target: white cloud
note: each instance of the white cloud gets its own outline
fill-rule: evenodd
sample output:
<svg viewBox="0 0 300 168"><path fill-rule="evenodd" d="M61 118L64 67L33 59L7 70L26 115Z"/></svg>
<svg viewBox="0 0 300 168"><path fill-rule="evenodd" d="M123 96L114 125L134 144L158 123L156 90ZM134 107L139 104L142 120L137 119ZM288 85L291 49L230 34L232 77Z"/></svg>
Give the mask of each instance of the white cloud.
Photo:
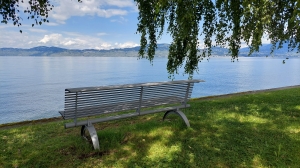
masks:
<svg viewBox="0 0 300 168"><path fill-rule="evenodd" d="M97 49L112 49L113 48L111 44L107 43L104 43L100 44L100 45L95 48Z"/></svg>
<svg viewBox="0 0 300 168"><path fill-rule="evenodd" d="M10 31L5 31L5 33L1 34L0 43L0 47L5 47L22 48L29 48L34 47L39 45L39 36L37 35L31 35L31 34L27 32L23 32L22 35L18 30L14 30L14 29Z"/></svg>
<svg viewBox="0 0 300 168"><path fill-rule="evenodd" d="M138 46L140 45L133 42L126 42L124 43L115 43L115 47L113 48L129 48Z"/></svg>
<svg viewBox="0 0 300 168"><path fill-rule="evenodd" d="M267 33L264 33L262 39L261 40L262 44L270 44L271 42ZM248 47L248 46L245 41L242 41L241 48L243 48ZM252 40L251 38L249 44L251 44Z"/></svg>
<svg viewBox="0 0 300 168"><path fill-rule="evenodd" d="M109 22L113 19L117 22L127 22L132 15L126 16L129 12L135 12L136 6L133 0L83 0L82 3L78 3L77 0L51 0L50 3L54 5L53 10L49 12L49 17L50 23L43 23L41 27L36 26L34 27L31 26L31 20L27 21L27 14L20 13L21 16L25 18L21 27L13 26L12 24L0 25L0 47L30 48L43 45L44 46L54 46L72 49L107 49L118 48L133 47L139 45L133 42L136 38L132 35L128 35L127 29L133 24L128 25L124 24L124 32L122 28L115 30L115 26L112 30L109 27ZM95 16L108 18L105 27L91 27L91 29L79 29L75 27L70 28L69 25L60 25L61 23L65 23L67 19L74 16L83 16L83 19L90 19L90 16ZM26 9L28 5L28 0L24 0L24 3L20 3L21 9L20 10ZM65 32L70 30L78 32ZM135 28L131 30L133 35ZM23 33L18 32L22 30ZM112 18L109 17L115 16Z"/></svg>
<svg viewBox="0 0 300 168"><path fill-rule="evenodd" d="M123 16L128 14L130 8L130 10L137 8L136 7L136 6L132 0L83 0L81 4L76 1L67 1L63 0L65 1L56 1L57 4L49 14L49 16L53 18L57 23L64 24L66 20L73 16L82 16L89 15L93 16L96 15L99 17L103 17L108 18L114 16Z"/></svg>
<svg viewBox="0 0 300 168"><path fill-rule="evenodd" d="M76 42L71 40L68 41L63 44L66 46L70 46L74 44L76 44Z"/></svg>
<svg viewBox="0 0 300 168"><path fill-rule="evenodd" d="M34 44L37 46L41 45L48 46L53 46L71 49L103 49L124 48L128 48L138 46L138 44L133 42L115 43L107 42L97 37L91 36L81 35L77 33L71 32L62 32L62 34L55 33L51 34L44 35L44 36L35 42L31 40L29 44Z"/></svg>
<svg viewBox="0 0 300 168"><path fill-rule="evenodd" d="M266 34L264 34L262 38L262 44L270 44L271 42L268 35Z"/></svg>
<svg viewBox="0 0 300 168"><path fill-rule="evenodd" d="M52 42L57 43L59 39L63 36L60 34L51 34L49 35L45 35L44 38L43 38L38 42L45 43Z"/></svg>
<svg viewBox="0 0 300 168"><path fill-rule="evenodd" d="M198 46L197 47L201 49L204 49L205 47L204 41L198 40Z"/></svg>
<svg viewBox="0 0 300 168"><path fill-rule="evenodd" d="M107 0L106 2L108 5L120 7L134 7L136 6L132 0Z"/></svg>

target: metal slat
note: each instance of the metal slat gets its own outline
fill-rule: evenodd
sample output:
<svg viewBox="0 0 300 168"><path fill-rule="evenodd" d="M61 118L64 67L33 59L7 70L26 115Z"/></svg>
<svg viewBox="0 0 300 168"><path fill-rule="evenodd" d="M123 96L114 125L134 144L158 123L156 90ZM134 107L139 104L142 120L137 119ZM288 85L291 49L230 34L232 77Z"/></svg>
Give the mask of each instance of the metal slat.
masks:
<svg viewBox="0 0 300 168"><path fill-rule="evenodd" d="M169 89L165 88L161 89L157 89L151 88L152 89L148 88L145 88L145 91L153 92L151 91L159 92L172 91L176 92L174 91L181 91L187 87L181 87L183 88L179 88L173 89L175 88Z"/></svg>
<svg viewBox="0 0 300 168"><path fill-rule="evenodd" d="M125 89L120 88L118 89L105 90L91 91L79 92L77 93L84 94L90 94L88 93L92 94L96 94L99 93L101 94L112 93L116 93L123 92L121 93L126 92L134 92L134 91L138 92L141 91L137 88L135 88Z"/></svg>
<svg viewBox="0 0 300 168"><path fill-rule="evenodd" d="M65 105L64 103L65 111L61 112L65 120L66 119L70 119L75 117L73 116L77 116L77 118L97 115L101 114L114 112L126 110L133 110L138 109L137 112L140 112L142 108L163 105L186 102L186 99L190 98L191 96L194 83L203 82L200 80L184 80L182 81L161 82L155 83L147 83L128 85L121 85L97 87L77 88L65 89Z"/></svg>
<svg viewBox="0 0 300 168"><path fill-rule="evenodd" d="M90 106L90 108L88 107L82 109L82 108L78 106L77 110L78 116L83 117L99 114L106 112L116 111L131 110L135 109L139 107L139 101L137 101L133 102L120 104L111 104L104 106ZM163 97L165 98L155 99L149 99L145 100L142 102L141 107L145 107L162 105L167 104L179 102L183 100L182 98L172 97ZM70 114L68 115L66 113L65 118L73 118L68 116L73 116L74 110L74 108L71 108L71 110L67 109L65 111Z"/></svg>
<svg viewBox="0 0 300 168"><path fill-rule="evenodd" d="M123 96L125 97L118 97L114 98L110 97L105 98L105 97L100 98L86 99L80 99L79 98L78 103L83 104L93 102L106 102L115 101L119 102L120 101L124 101L139 100L138 97L138 95L134 96L136 97L132 96L128 97ZM66 102L64 103L66 104L72 104L76 101L68 101Z"/></svg>
<svg viewBox="0 0 300 168"><path fill-rule="evenodd" d="M94 107L92 108L100 107L104 107L112 105L110 104L104 104L106 105L100 104L90 104L92 105L80 106L76 106L79 108L84 109L82 108L87 108ZM74 107L68 107L65 109L74 109ZM131 105L131 103L126 103L127 105ZM121 104L119 103L113 103L116 104Z"/></svg>
<svg viewBox="0 0 300 168"><path fill-rule="evenodd" d="M116 103L120 103L120 100L114 101L105 101L101 102L97 101L93 102L94 101L90 102L87 99L87 101L83 103L81 101L83 100L78 100L77 105L79 107L89 106L98 105L113 104L114 102ZM143 101L154 100L161 102L169 102L168 98L172 98L171 95L167 95L162 98L162 95L159 95L158 98L155 96L150 96L149 98L145 96ZM75 104L75 102L71 103L73 104L68 104L64 107L70 107L72 108ZM179 100L183 100L184 99L183 94L181 97L177 96L176 97L181 99ZM126 100L125 102L131 103L130 102L130 101ZM137 101L137 99L133 99L136 101ZM124 102L124 100L122 100L123 104Z"/></svg>
<svg viewBox="0 0 300 168"><path fill-rule="evenodd" d="M92 99L81 99L81 97L79 98L79 102L77 103L81 104L85 102L85 101L89 102L93 101L97 102L98 101L103 101L103 99L107 100L108 102L117 100L118 101L128 101L129 98L136 97L134 96L128 96L122 95L122 97L117 96L115 97L109 97L101 98L95 97ZM164 95L170 95L170 93L169 92L163 93L152 93L154 92L150 93L150 97L154 97ZM178 94L182 94L185 93L181 91L180 93L178 92L177 94L176 92L171 94L172 95L177 95L178 97ZM73 103L75 100L73 99L71 104L73 105ZM147 93L145 93L145 97L147 98ZM138 99L136 98L132 99L134 100ZM122 99L127 99L125 100Z"/></svg>
<svg viewBox="0 0 300 168"><path fill-rule="evenodd" d="M187 86L185 86L178 88L178 85L176 89L176 86L175 89L171 87L165 87L167 88L163 87L163 88L159 86L155 86L157 87L146 87L145 90L158 90L156 91L163 90L161 91L170 90L182 90L182 89ZM104 94L106 93L111 94L118 94L118 92L111 90L108 91L109 92L105 92L106 91L107 90L101 90L101 92L97 91L98 92L85 92L78 94L79 98L81 95L88 96L84 94L91 94L93 96L98 94L105 95L107 94ZM124 93L125 95L127 91L121 90L123 91L118 91L123 94ZM137 89L133 89L136 90L138 92L139 92L138 88L135 88ZM132 92L132 90L129 91Z"/></svg>
<svg viewBox="0 0 300 168"><path fill-rule="evenodd" d="M187 93L185 92L174 92L176 93L172 92L174 93L166 92L145 92L144 95L146 96L153 97L157 97L155 96L160 97L166 95L166 96L170 95L179 96L184 95Z"/></svg>
<svg viewBox="0 0 300 168"><path fill-rule="evenodd" d="M168 95L167 97L163 97L157 98L156 99L152 97L151 99L144 98L144 101L148 102L157 102L163 104L161 103L165 104L168 103L172 100L173 103L174 101L174 100L178 101L178 102L182 100L184 100L184 98L182 97L176 97L176 99L174 99L175 98ZM107 104L95 103L89 103L81 104L79 101L77 104L77 107L94 106L100 105L104 106ZM65 106L67 110L67 107L74 108L74 107L72 106L76 104L70 104L69 106ZM123 105L124 103L129 104L131 104L131 101L124 102L123 100ZM114 102L105 102L109 105L110 104L114 104ZM120 103L121 102L117 101L116 104ZM135 100L135 102L138 102L138 100ZM145 103L146 102L141 103L144 105ZM156 104L158 103L154 103Z"/></svg>
<svg viewBox="0 0 300 168"><path fill-rule="evenodd" d="M157 88L151 87L153 88L147 88L146 86L145 90L149 91L147 90L152 91L163 91L167 90L174 91L182 90L182 89L186 88L186 86L184 87L179 87L173 88L169 88L165 87L167 88L163 88L159 87L161 88Z"/></svg>
<svg viewBox="0 0 300 168"><path fill-rule="evenodd" d="M134 93L138 93L141 91L137 90L126 90L120 91L118 90L114 91L116 90L111 90L108 92L103 91L99 92L100 91L96 92L93 92L95 93L89 92L79 93L79 96L91 96L100 95L98 96L104 95L119 94ZM68 98L68 96L72 97L73 95L66 95L66 98Z"/></svg>
<svg viewBox="0 0 300 168"><path fill-rule="evenodd" d="M106 90L118 88L128 88L144 86L164 85L169 84L173 84L190 83L194 83L205 82L202 80L179 80L177 81L161 82L143 83L134 84L118 85L106 86L92 87L74 88L65 89L65 91L70 92L77 92L88 91L103 90L107 89Z"/></svg>
<svg viewBox="0 0 300 168"><path fill-rule="evenodd" d="M114 92L100 93L96 93L94 94L90 93L80 94L79 93L78 98L82 98L97 97L108 97L124 95L130 96L130 95L134 96L132 95L140 94L140 92L138 91L134 91L129 92ZM72 96L67 96L66 95L65 100L72 100L74 95L70 95Z"/></svg>
<svg viewBox="0 0 300 168"><path fill-rule="evenodd" d="M95 108L78 109L77 111L77 115L79 118L84 117L93 116L103 114L107 114L112 112L116 112L128 110L132 110L138 108L138 105L140 104L124 104L122 105L114 106L116 105L105 106L101 106L97 108L93 107ZM66 110L65 113L65 118L68 119L72 119L74 116L75 111L73 110Z"/></svg>
<svg viewBox="0 0 300 168"><path fill-rule="evenodd" d="M124 101L120 100L108 101L89 101L91 102L87 101L83 102L79 102L78 105L82 106L89 105L97 104L102 105L116 103L127 103L133 101L139 101L136 99L127 99L126 101L122 100ZM65 106L72 106L75 104L68 104Z"/></svg>
<svg viewBox="0 0 300 168"><path fill-rule="evenodd" d="M146 104L145 102L149 102L147 103L148 105L150 101L153 104L167 104L171 102L180 102L184 100L184 98L180 97L175 97L167 96L169 97L164 97L148 99L143 99L143 101L142 105L145 106ZM99 104L95 103L91 104L83 104L85 105L78 104L78 107L81 108L89 107L94 106L104 106L104 107L108 105L113 104L113 106L117 106L119 104L132 104L132 101L130 101L126 102L118 103L120 102L113 103L115 102L111 102L108 104ZM73 109L76 107L72 106L67 106L66 109ZM133 101L138 104L139 100Z"/></svg>
<svg viewBox="0 0 300 168"><path fill-rule="evenodd" d="M139 104L139 101L134 101L136 102L121 103L114 103L103 105L98 105L82 106L77 107L80 109L92 109L107 108L113 107L124 106L132 106L132 105L136 106L136 104ZM64 110L72 109L72 110L76 108L72 107L71 108L67 108Z"/></svg>
<svg viewBox="0 0 300 168"><path fill-rule="evenodd" d="M187 87L182 87L178 88L179 87L175 88L145 88L145 90L150 91L159 91L157 92L162 91L167 91L165 90L174 91L181 91L181 90L186 88Z"/></svg>
<svg viewBox="0 0 300 168"><path fill-rule="evenodd" d="M90 97L92 96L86 97L82 97L84 96L78 97L78 99L82 100L86 100L101 99L116 99L127 98L125 99L130 98L137 98L138 95L140 95L140 93L136 94L120 94L105 96L107 95L98 96ZM74 98L72 99L65 99L66 102L74 102Z"/></svg>
<svg viewBox="0 0 300 168"><path fill-rule="evenodd" d="M102 98L106 97L104 98L111 97L131 97L141 94L138 92L133 92L135 93L130 93L116 94L112 94L114 93L110 94L94 95L81 95L77 97L81 99L97 98ZM68 100L72 101L74 99L70 98L67 98L64 100L68 101Z"/></svg>

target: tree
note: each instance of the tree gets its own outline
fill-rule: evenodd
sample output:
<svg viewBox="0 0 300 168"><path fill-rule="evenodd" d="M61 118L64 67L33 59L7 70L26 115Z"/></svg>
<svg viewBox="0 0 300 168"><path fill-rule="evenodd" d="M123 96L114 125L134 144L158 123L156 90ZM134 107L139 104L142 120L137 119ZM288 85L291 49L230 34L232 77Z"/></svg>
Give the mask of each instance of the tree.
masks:
<svg viewBox="0 0 300 168"><path fill-rule="evenodd" d="M233 60L238 57L240 47L243 41L250 47L250 51L249 55L258 50L262 43L263 35L267 35L273 45L272 50L277 49L282 47L283 43L288 43L289 51L296 49L300 52L300 4L299 0L134 0L137 4L139 12L137 33L141 33L139 56L148 59L152 61L154 57L157 46L157 40L163 35L165 27L168 33L172 36L173 40L170 46L169 51L167 69L170 75L178 72L178 68L184 65L185 72L192 77L193 73L198 70L198 63L205 57L211 55L211 48L215 46L228 47ZM49 0L29 0L29 7L24 12L29 14L28 19L34 19L35 24L42 24L42 22L48 22L48 12L52 10L53 6ZM2 23L8 23L8 21L12 21L14 25L21 26L20 22L21 18L16 14L19 12L19 0L0 0L0 13L3 17ZM205 45L205 50L199 50L199 46L200 36Z"/></svg>
<svg viewBox="0 0 300 168"><path fill-rule="evenodd" d="M44 22L49 22L48 17L48 12L52 10L54 6L50 4L50 0L30 0L28 1L29 7L23 11L25 12L23 13L28 13L28 19L33 19L34 21L35 22L32 24L32 28L34 25L40 25ZM22 25L21 22L22 18L17 14L20 12L20 1L18 0L1 0L0 3L0 15L2 15L2 19L1 23L5 23L6 24L10 21L12 21L14 25L18 26L18 27ZM21 0L21 3L25 3L23 2L25 1ZM22 33L22 30L19 31Z"/></svg>
<svg viewBox="0 0 300 168"><path fill-rule="evenodd" d="M238 57L239 50L243 41L250 47L250 51L249 55L255 51L259 51L259 45L261 47L264 34L267 34L273 46L271 52L275 49L281 48L283 43L288 43L289 51L295 49L300 52L300 0L199 0L136 0L139 11L139 20L137 32L141 34L141 38L140 42L141 46L139 53L140 57L146 58L152 61L154 57L157 45L157 41L162 35L166 26L167 32L172 36L173 40L170 46L169 51L167 67L169 74L177 73L179 69L185 62L184 71L192 77L193 73L198 70L198 63L205 57L211 55L211 47L215 46L228 47L229 53L233 59ZM199 37L203 36L203 41L206 49L199 51Z"/></svg>

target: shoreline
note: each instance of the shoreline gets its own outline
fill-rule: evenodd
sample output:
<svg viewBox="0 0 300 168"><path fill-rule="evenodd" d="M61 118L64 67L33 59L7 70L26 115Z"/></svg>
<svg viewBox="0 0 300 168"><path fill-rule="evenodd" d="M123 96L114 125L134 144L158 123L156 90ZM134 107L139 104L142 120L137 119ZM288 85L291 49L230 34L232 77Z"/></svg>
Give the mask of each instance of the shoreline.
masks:
<svg viewBox="0 0 300 168"><path fill-rule="evenodd" d="M261 90L257 90L241 92L227 94L219 95L208 96L196 98L191 98L191 100L209 100L213 99L224 98L232 96L249 94L253 94L258 93L271 91L282 90L300 87L300 85L295 85L291 86L288 86L276 88L265 89ZM38 124L52 122L59 121L63 121L63 119L61 116L57 116L59 117L46 118L34 120L29 120L17 122L8 123L0 124L0 130L8 129L17 127L21 126Z"/></svg>

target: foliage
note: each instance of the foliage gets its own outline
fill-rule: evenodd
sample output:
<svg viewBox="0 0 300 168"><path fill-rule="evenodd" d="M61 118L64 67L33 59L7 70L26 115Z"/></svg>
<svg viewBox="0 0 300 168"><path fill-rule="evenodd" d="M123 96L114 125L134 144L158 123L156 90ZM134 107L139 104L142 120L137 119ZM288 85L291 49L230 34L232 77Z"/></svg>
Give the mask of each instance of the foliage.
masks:
<svg viewBox="0 0 300 168"><path fill-rule="evenodd" d="M154 58L157 41L163 33L167 25L167 31L173 38L169 51L169 60L167 66L168 72L171 74L178 73L178 68L185 64L185 72L191 77L194 71L198 69L198 63L204 56L210 56L212 46L229 47L229 53L233 59L237 58L243 41L251 48L249 55L255 51L259 51L259 46L262 45L262 37L267 34L273 45L272 50L280 48L284 42L289 43L289 50L297 49L299 53L300 49L300 4L298 0L216 0L156 0L150 1L140 0L136 0L139 11L139 20L137 32L141 34L141 41L140 39L141 48L139 53L140 57L147 58L151 61ZM206 50L199 52L199 37L203 37Z"/></svg>
<svg viewBox="0 0 300 168"><path fill-rule="evenodd" d="M52 10L54 6L50 4L50 0L29 0L28 2L29 6L24 11L24 13L28 13L28 15L29 15L27 19L33 19L34 21L35 22L32 24L32 28L34 25L40 25L44 22L49 22L48 17L48 12ZM2 19L1 23L5 23L6 24L10 21L12 21L14 25L17 25L18 27L22 25L21 22L22 18L17 14L20 12L20 1L18 0L1 0L0 3L0 15L2 15ZM25 1L21 0L21 3L25 3L23 2ZM22 30L19 31L22 33Z"/></svg>

